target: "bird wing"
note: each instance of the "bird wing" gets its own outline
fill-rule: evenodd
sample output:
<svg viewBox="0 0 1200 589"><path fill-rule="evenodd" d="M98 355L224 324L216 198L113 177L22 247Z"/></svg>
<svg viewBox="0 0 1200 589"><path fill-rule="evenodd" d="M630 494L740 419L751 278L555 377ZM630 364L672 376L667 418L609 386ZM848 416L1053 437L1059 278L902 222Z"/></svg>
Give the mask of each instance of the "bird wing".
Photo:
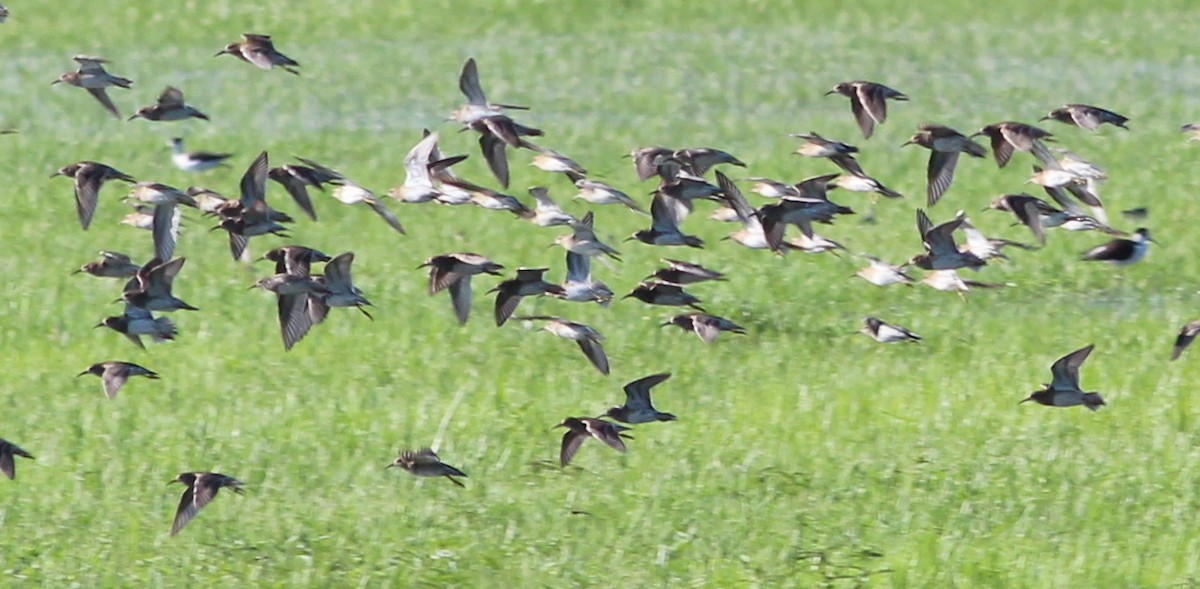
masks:
<svg viewBox="0 0 1200 589"><path fill-rule="evenodd" d="M128 379L128 374L125 367L119 364L115 364L109 366L102 375L102 381L106 396L110 399L115 399L119 390L121 389Z"/></svg>
<svg viewBox="0 0 1200 589"><path fill-rule="evenodd" d="M597 339L591 338L587 338L577 340L578 345L584 354L588 359L596 368L601 374L609 375L609 362L601 343Z"/></svg>
<svg viewBox="0 0 1200 589"><path fill-rule="evenodd" d="M178 89L169 85L160 95L157 100L158 106L171 109L182 108L185 104L183 93Z"/></svg>
<svg viewBox="0 0 1200 589"><path fill-rule="evenodd" d="M379 200L373 197L368 197L366 201L375 213L384 219L393 229L401 234L406 234L406 233L398 218Z"/></svg>
<svg viewBox="0 0 1200 589"><path fill-rule="evenodd" d="M875 119L864 105L862 99L857 92L851 99L851 104L852 112L856 119L864 138L870 138L874 129Z"/></svg>
<svg viewBox="0 0 1200 589"><path fill-rule="evenodd" d="M98 202L98 192L104 180L105 170L101 165L85 164L77 170L74 178L75 182L75 197L77 213L82 228L86 230L92 221Z"/></svg>
<svg viewBox="0 0 1200 589"><path fill-rule="evenodd" d="M928 164L927 173L927 204L931 207L939 200L951 184L959 156L959 151L942 151L932 150Z"/></svg>
<svg viewBox="0 0 1200 589"><path fill-rule="evenodd" d="M671 377L671 373L658 373L631 382L625 385L624 390L626 397L626 407L636 410L639 409L653 409L650 397L650 389Z"/></svg>
<svg viewBox="0 0 1200 589"><path fill-rule="evenodd" d="M719 334L719 325L712 316L696 313L691 316L693 330L704 343L713 343Z"/></svg>
<svg viewBox="0 0 1200 589"><path fill-rule="evenodd" d="M1094 343L1075 351L1057 360L1051 367L1053 378L1051 382L1051 387L1057 389L1079 389L1079 371L1080 367L1094 349Z"/></svg>
<svg viewBox="0 0 1200 589"><path fill-rule="evenodd" d="M265 200L265 186L269 171L267 151L263 151L252 163L247 169L240 181L240 189L241 195L240 200L244 207L248 207L256 202Z"/></svg>
<svg viewBox="0 0 1200 589"><path fill-rule="evenodd" d="M152 222L152 233L155 250L155 257L161 260L171 260L176 244L182 214L177 205L171 204L159 204L154 207Z"/></svg>
<svg viewBox="0 0 1200 589"><path fill-rule="evenodd" d="M590 269L590 257L575 253L568 250L566 254L566 265L567 269L566 273L565 282L588 282L591 276Z"/></svg>
<svg viewBox="0 0 1200 589"><path fill-rule="evenodd" d="M102 88L87 88L87 91L100 102L109 113L120 119L120 115L116 107L108 95L105 88L101 87Z"/></svg>
<svg viewBox="0 0 1200 589"><path fill-rule="evenodd" d="M620 452L626 452L626 447L620 436L620 430L628 429L609 422L597 419L588 419L584 420L588 433L593 437L607 444L607 445Z"/></svg>
<svg viewBox="0 0 1200 589"><path fill-rule="evenodd" d="M404 184L408 186L427 186L431 185L429 166L433 150L439 138L439 134L435 131L425 136L416 144L412 147L403 160L406 176Z"/></svg>
<svg viewBox="0 0 1200 589"><path fill-rule="evenodd" d="M460 89L467 99L469 104L480 106L487 106L487 98L480 84L476 63L473 57L465 62L459 78L459 85Z"/></svg>
<svg viewBox="0 0 1200 589"><path fill-rule="evenodd" d="M170 534L173 536L179 533L182 528L195 517L199 510L195 500L195 490L196 482L198 477L194 474L181 475L185 488L180 500L173 523Z"/></svg>
<svg viewBox="0 0 1200 589"><path fill-rule="evenodd" d="M472 290L470 277L466 276L456 280L448 286L452 303L455 313L460 325L464 324L468 321L472 296ZM447 275L457 277L461 275L450 273Z"/></svg>
<svg viewBox="0 0 1200 589"><path fill-rule="evenodd" d="M502 187L507 188L509 184L509 171L506 153L507 144L494 133L486 132L480 135L479 142L482 154L487 162L490 170Z"/></svg>
<svg viewBox="0 0 1200 589"><path fill-rule="evenodd" d="M1200 321L1192 321L1185 325L1181 330L1175 341L1173 350L1171 360L1177 359L1188 345L1193 341L1200 332Z"/></svg>
<svg viewBox="0 0 1200 589"><path fill-rule="evenodd" d="M570 429L563 435L560 453L560 465L564 467L567 466L582 444L591 435L585 431L577 431Z"/></svg>

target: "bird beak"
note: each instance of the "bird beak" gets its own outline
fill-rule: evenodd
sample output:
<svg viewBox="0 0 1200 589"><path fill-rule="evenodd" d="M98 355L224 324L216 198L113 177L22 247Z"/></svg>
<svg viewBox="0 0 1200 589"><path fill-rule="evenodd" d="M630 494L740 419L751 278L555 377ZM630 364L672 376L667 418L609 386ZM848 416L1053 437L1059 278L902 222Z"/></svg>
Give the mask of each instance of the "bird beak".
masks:
<svg viewBox="0 0 1200 589"><path fill-rule="evenodd" d="M135 115L130 116L127 120L127 121L131 121L142 116L141 114L137 113L133 114Z"/></svg>
<svg viewBox="0 0 1200 589"><path fill-rule="evenodd" d="M389 468L395 467L397 465L394 463L389 463L385 468L385 470Z"/></svg>
<svg viewBox="0 0 1200 589"><path fill-rule="evenodd" d="M901 144L900 147L903 147L914 144L914 141L910 140Z"/></svg>
<svg viewBox="0 0 1200 589"><path fill-rule="evenodd" d="M71 275L77 274L82 272L82 269L77 269L73 271L72 270Z"/></svg>
<svg viewBox="0 0 1200 589"><path fill-rule="evenodd" d="M1031 396L1029 397L1028 397L1019 402L1018 405L1033 400L1033 397Z"/></svg>
<svg viewBox="0 0 1200 589"><path fill-rule="evenodd" d="M90 374L91 373L87 371L83 371L76 375L76 378L88 374Z"/></svg>
<svg viewBox="0 0 1200 589"><path fill-rule="evenodd" d="M660 329L662 327L668 326L673 324L672 323L668 321L669 322L664 322L659 325Z"/></svg>
<svg viewBox="0 0 1200 589"><path fill-rule="evenodd" d="M222 49L222 50L215 54L214 57L218 57L222 55L227 54L230 52L226 49Z"/></svg>
<svg viewBox="0 0 1200 589"><path fill-rule="evenodd" d="M50 83L51 87L52 86L61 82L63 81L61 79L57 79Z"/></svg>
<svg viewBox="0 0 1200 589"><path fill-rule="evenodd" d="M1047 120L1051 118L1048 114L1047 116L1044 116L1038 119L1039 122Z"/></svg>
<svg viewBox="0 0 1200 589"><path fill-rule="evenodd" d="M825 96L831 95L837 93L837 91L835 90L830 90L823 94Z"/></svg>
<svg viewBox="0 0 1200 589"><path fill-rule="evenodd" d="M106 327L104 323L99 323L95 325L94 324L93 329L102 327Z"/></svg>

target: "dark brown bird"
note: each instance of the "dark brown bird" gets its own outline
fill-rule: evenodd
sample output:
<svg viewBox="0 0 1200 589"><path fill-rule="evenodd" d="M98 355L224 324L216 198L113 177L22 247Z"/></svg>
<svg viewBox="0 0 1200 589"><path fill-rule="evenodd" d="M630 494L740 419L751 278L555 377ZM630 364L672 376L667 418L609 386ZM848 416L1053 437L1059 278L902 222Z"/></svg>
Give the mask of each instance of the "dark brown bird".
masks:
<svg viewBox="0 0 1200 589"><path fill-rule="evenodd" d="M469 318L472 297L471 276L483 273L499 276L504 267L479 254L466 252L437 255L426 260L418 268L429 267L428 291L431 296L444 289L449 288L454 310L460 325L465 325Z"/></svg>
<svg viewBox="0 0 1200 589"><path fill-rule="evenodd" d="M119 361L109 361L90 365L85 371L79 373L76 377L88 374L96 375L101 378L106 396L110 399L114 399L119 391L130 377L138 375L157 380L160 375L137 364Z"/></svg>
<svg viewBox="0 0 1200 589"><path fill-rule="evenodd" d="M170 534L174 536L196 516L216 495L220 488L227 487L237 494L245 494L242 488L243 483L232 477L218 473L206 472L186 472L180 474L168 483L182 483L186 488L182 495L173 523Z"/></svg>
<svg viewBox="0 0 1200 589"><path fill-rule="evenodd" d="M1068 104L1051 111L1039 120L1052 120L1076 126L1089 131L1094 131L1102 124L1107 123L1128 130L1126 124L1129 119L1123 115L1098 107L1082 104Z"/></svg>
<svg viewBox="0 0 1200 589"><path fill-rule="evenodd" d="M423 448L417 451L404 450L387 468L398 467L416 476L425 477L438 477L443 476L461 488L466 486L454 477L468 477L460 470L441 461L435 452L429 448Z"/></svg>
<svg viewBox="0 0 1200 589"><path fill-rule="evenodd" d="M1188 322L1181 330L1175 341L1173 351L1170 360L1175 361L1199 334L1200 336L1200 320Z"/></svg>
<svg viewBox="0 0 1200 589"><path fill-rule="evenodd" d="M565 290L561 286L547 282L542 278L548 268L523 268L517 268L517 274L516 278L504 281L489 291L498 293L495 303L494 314L496 325L501 326L510 318L522 298L528 296L541 296L546 294L559 295L565 294Z"/></svg>
<svg viewBox="0 0 1200 589"><path fill-rule="evenodd" d="M656 421L671 421L676 420L676 416L670 413L661 412L653 407L650 396L650 390L670 377L671 373L658 373L627 383L623 389L626 395L625 405L610 408L604 415L625 423L634 424L646 423Z"/></svg>
<svg viewBox="0 0 1200 589"><path fill-rule="evenodd" d="M927 169L927 204L931 207L935 205L951 184L960 153L966 153L972 157L983 158L987 155L986 149L952 128L929 123L918 126L919 132L911 137L904 145L916 144L931 151Z"/></svg>
<svg viewBox="0 0 1200 589"><path fill-rule="evenodd" d="M182 91L174 87L168 86L158 97L155 105L142 107L127 120L142 118L151 121L176 121L191 118L196 118L208 121L208 116L191 106L185 103Z"/></svg>
<svg viewBox="0 0 1200 589"><path fill-rule="evenodd" d="M838 84L825 95L840 94L850 98L852 110L865 139L872 136L875 124L881 124L885 122L887 117L887 107L886 100L908 101L908 97L900 92L881 84L867 81L852 81Z"/></svg>
<svg viewBox="0 0 1200 589"><path fill-rule="evenodd" d="M332 258L322 252L305 246L295 245L288 245L275 248L263 254L262 258L275 263L275 274L290 274L298 276L309 276L311 272L311 265L316 262L328 262Z"/></svg>
<svg viewBox="0 0 1200 589"><path fill-rule="evenodd" d="M25 458L34 459L34 456L12 443L0 438L0 470L5 476L11 480L15 479L15 469L14 456L20 456Z"/></svg>
<svg viewBox="0 0 1200 589"><path fill-rule="evenodd" d="M130 278L136 276L141 267L132 261L128 255L119 252L101 251L99 260L88 262L71 274L84 273L99 277Z"/></svg>
<svg viewBox="0 0 1200 589"><path fill-rule="evenodd" d="M686 331L692 331L705 343L713 343L721 331L727 331L739 334L745 334L746 330L732 321L718 316L697 312L677 315L661 325L665 326L674 325Z"/></svg>
<svg viewBox="0 0 1200 589"><path fill-rule="evenodd" d="M648 304L674 306L688 306L703 312L703 308L698 305L703 301L686 292L680 287L676 285L651 281L642 283L623 298L635 298Z"/></svg>
<svg viewBox="0 0 1200 589"><path fill-rule="evenodd" d="M591 437L603 442L614 449L623 453L627 450L622 438L633 438L622 433L630 428L600 419L586 417L582 418L568 417L557 426L569 429L563 436L560 454L560 466L566 467L584 441Z"/></svg>
<svg viewBox="0 0 1200 589"><path fill-rule="evenodd" d="M726 280L723 273L706 268L698 264L672 259L663 259L662 261L668 264L667 268L658 269L654 274L647 277L647 279L653 278L666 283L682 286L710 280L719 281Z"/></svg>
<svg viewBox="0 0 1200 589"><path fill-rule="evenodd" d="M265 70L269 70L277 66L295 75L301 74L296 68L300 67L300 64L276 50L269 35L253 34L242 34L243 41L239 43L230 43L214 56L229 54Z"/></svg>
<svg viewBox="0 0 1200 589"><path fill-rule="evenodd" d="M993 124L984 127L970 137L985 135L989 137L995 161L1000 168L1004 167L1010 160L1015 150L1032 152L1036 158L1049 167L1055 168L1060 167L1055 158L1041 140L1049 140L1054 136L1050 133L1035 126L1017 122L1008 121Z"/></svg>
<svg viewBox="0 0 1200 589"><path fill-rule="evenodd" d="M59 175L73 178L75 182L75 198L77 214L82 228L86 230L92 221L98 202L98 192L105 182L116 179L132 183L137 182L134 178L112 167L93 161L82 161L62 167L51 176L52 178Z"/></svg>

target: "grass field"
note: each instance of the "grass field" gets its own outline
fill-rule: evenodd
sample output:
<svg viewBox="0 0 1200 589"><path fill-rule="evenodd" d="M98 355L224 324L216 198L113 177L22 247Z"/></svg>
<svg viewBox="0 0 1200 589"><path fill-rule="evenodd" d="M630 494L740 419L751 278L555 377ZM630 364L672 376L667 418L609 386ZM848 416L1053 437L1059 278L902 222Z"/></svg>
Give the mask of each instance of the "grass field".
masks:
<svg viewBox="0 0 1200 589"><path fill-rule="evenodd" d="M18 461L16 481L0 480L0 586L99 587L855 587L1167 587L1200 585L1200 403L1193 399L1200 357L1167 362L1176 329L1197 316L1197 146L1186 144L1178 126L1199 117L1200 65L1191 28L1200 6L1179 2L956 3L832 2L456 2L452 11L417 2L99 2L13 2L0 32L0 122L20 132L0 138L0 250L10 270L0 329L8 377L0 380L0 435L38 456ZM1131 116L1131 132L1106 127L1094 134L1046 121L1061 144L1107 168L1111 178L1101 194L1121 228L1120 210L1147 205L1158 246L1140 263L1122 270L1077 259L1106 235L1050 231L1047 247L987 267L977 278L1017 286L959 297L921 287L880 289L853 278L858 258L753 252L719 239L735 228L706 220L706 204L684 226L709 244L702 252L619 243L625 261L595 273L622 295L666 257L684 257L727 272L732 280L691 287L710 310L750 330L706 346L692 335L656 327L675 311L626 299L606 308L547 299L524 302L520 311L556 314L592 325L606 336L612 376L595 372L572 345L515 321L498 330L490 320L489 277L477 278L473 319L459 329L446 296L427 297L421 260L444 251L477 251L508 267L545 266L561 281L562 249L545 247L559 234L482 208L389 204L409 230L399 237L369 212L314 192L321 221L295 223L292 240L331 253L355 251L355 280L374 304L374 322L343 308L286 354L280 344L271 295L245 289L269 269L234 263L212 222L191 212L176 254L189 258L175 292L202 311L174 313L179 339L141 351L96 321L119 312L117 282L69 273L103 248L150 257L150 235L121 226L120 187L105 187L92 229L78 230L69 180L46 176L71 161L97 159L142 179L235 193L244 167L264 148L275 166L298 154L328 164L380 194L403 180L402 157L427 125L441 129L445 153L470 153L459 173L494 188L474 139L441 120L462 101L456 78L466 57L475 56L490 99L533 107L518 119L546 130L544 141L647 205L652 183L639 184L624 153L641 145L718 146L749 162L748 174L792 180L835 170L826 162L799 158L787 133L813 130L860 146L863 168L908 198L879 203L874 226L846 216L823 235L897 263L921 251L911 219L923 200L926 150L899 147L922 121L937 121L967 132L1000 120L1032 121L1065 102L1091 102ZM588 441L568 469L556 467L562 417L597 414L621 400L623 383L663 370L674 376L655 390L655 403L679 421L638 426L624 456ZM125 115L175 84L212 122L117 122L81 89L50 84L78 53L102 55L135 87L109 92ZM1006 213L977 211L1000 193L1026 191L1031 157L1020 152L1008 167L967 159L932 218L945 221L960 207L988 234L1028 240ZM1084 389L1101 391L1110 405L1097 413L1016 403L1047 381L1053 360L1092 341L1097 349L1082 371ZM185 470L216 470L247 482L245 497L223 492L176 538L167 535L181 489L163 483ZM909 94L871 140L862 141L844 98L822 96L835 82L876 80ZM270 33L304 73L265 72L215 52L244 32ZM430 446L469 475L465 489L385 468L400 447ZM103 360L132 360L162 374L162 381L133 380L112 402L77 371ZM193 149L236 152L234 167L191 176L171 166L166 140L180 133ZM562 203L575 192L565 179L528 167L528 152L511 153L514 196L539 183ZM926 338L920 345L879 345L855 333L867 313L905 325ZM649 222L623 208L595 208L600 237L615 243ZM271 203L300 217L282 189L270 185ZM833 195L862 212L871 206L862 195ZM255 254L285 241L255 237Z"/></svg>

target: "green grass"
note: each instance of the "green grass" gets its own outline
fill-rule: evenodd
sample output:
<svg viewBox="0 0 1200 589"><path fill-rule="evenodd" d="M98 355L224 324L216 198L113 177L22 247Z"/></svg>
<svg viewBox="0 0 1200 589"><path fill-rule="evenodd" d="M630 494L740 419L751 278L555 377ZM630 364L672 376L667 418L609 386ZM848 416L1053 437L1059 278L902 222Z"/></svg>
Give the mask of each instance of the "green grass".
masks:
<svg viewBox="0 0 1200 589"><path fill-rule="evenodd" d="M0 138L1 246L9 272L0 323L7 377L0 384L0 433L38 456L18 463L17 481L0 481L0 586L107 587L489 587L504 582L517 587L1161 587L1194 584L1200 575L1200 436L1196 357L1166 362L1175 329L1196 316L1196 150L1184 142L1177 125L1193 119L1200 69L1190 28L1200 9L1185 2L962 3L954 7L886 2L459 2L452 12L427 3L366 2L88 2L14 3L0 34L0 120L21 132ZM959 297L922 288L879 289L850 278L857 260L796 254L781 258L718 240L733 229L706 221L705 205L685 226L710 244L702 253L622 244L625 261L596 273L623 295L664 256L689 258L730 273L731 281L692 288L710 310L751 330L705 347L696 337L657 327L672 311L623 300L608 309L549 300L525 301L520 312L556 313L604 332L614 373L602 378L570 344L516 323L495 329L479 278L473 320L460 330L445 296L426 297L420 260L446 251L478 251L509 267L546 265L561 279L562 250L546 248L557 234L484 209L390 204L410 231L400 238L369 212L315 193L321 222L297 222L293 240L331 253L356 251L355 280L376 305L374 322L343 309L287 354L281 349L270 295L245 290L267 268L237 265L209 221L192 214L177 252L189 259L175 290L203 311L175 313L180 339L140 352L114 332L89 328L116 307L119 283L68 273L103 248L150 256L149 235L120 226L119 188L106 188L92 229L78 231L68 181L45 176L68 162L95 158L143 179L235 192L243 167L263 148L277 166L295 153L329 164L380 193L403 179L401 159L426 125L442 129L445 153L471 153L460 173L492 186L473 137L439 121L462 100L455 79L466 56L478 58L484 86L493 99L531 106L519 119L546 130L545 143L647 203L624 154L637 145L720 146L750 163L749 173L792 180L830 171L828 163L797 158L786 132L814 131L860 145L865 169L909 198L878 204L876 226L848 217L821 232L851 248L900 262L920 250L911 219L923 199L925 150L898 147L921 121L938 121L968 132L998 119L1031 121L1063 102L1092 102L1131 116L1131 132L1107 128L1095 135L1047 122L1062 144L1106 167L1111 177L1101 194L1113 212L1145 205L1161 249L1124 271L1076 261L1101 235L1051 232L1048 247L987 268L978 278L1018 286ZM621 399L621 384L659 370L675 374L655 391L657 404L680 421L638 427L625 456L588 441L568 470L554 469L562 417L596 413ZM125 114L176 84L212 123L117 122L80 89L49 85L77 53L103 54L135 89L110 93ZM1028 240L1004 213L975 213L999 193L1029 190L1027 153L1001 171L989 160L963 161L934 221L963 207L987 233ZM1099 413L1016 404L1048 377L1051 361L1090 342L1098 346L1083 370L1083 385L1102 392L1110 405ZM180 471L210 469L247 481L245 497L223 493L177 538L167 536L179 489L162 484ZM820 95L838 81L876 79L910 94L870 141L861 141L844 99ZM470 475L465 489L384 469L398 447L430 445ZM263 72L215 52L245 31L270 33L305 73ZM163 374L161 382L136 380L109 402L94 378L71 378L91 362L133 360ZM165 140L183 133L191 148L237 152L235 167L191 177L170 166ZM853 332L870 312L923 334L923 344L880 346ZM522 151L511 155L514 195L542 183L562 202L573 193L566 181L530 168ZM621 208L599 208L595 213L601 237L615 243L647 222ZM838 193L835 199L865 212L866 199ZM298 214L274 184L271 202ZM255 253L283 242L255 237Z"/></svg>

